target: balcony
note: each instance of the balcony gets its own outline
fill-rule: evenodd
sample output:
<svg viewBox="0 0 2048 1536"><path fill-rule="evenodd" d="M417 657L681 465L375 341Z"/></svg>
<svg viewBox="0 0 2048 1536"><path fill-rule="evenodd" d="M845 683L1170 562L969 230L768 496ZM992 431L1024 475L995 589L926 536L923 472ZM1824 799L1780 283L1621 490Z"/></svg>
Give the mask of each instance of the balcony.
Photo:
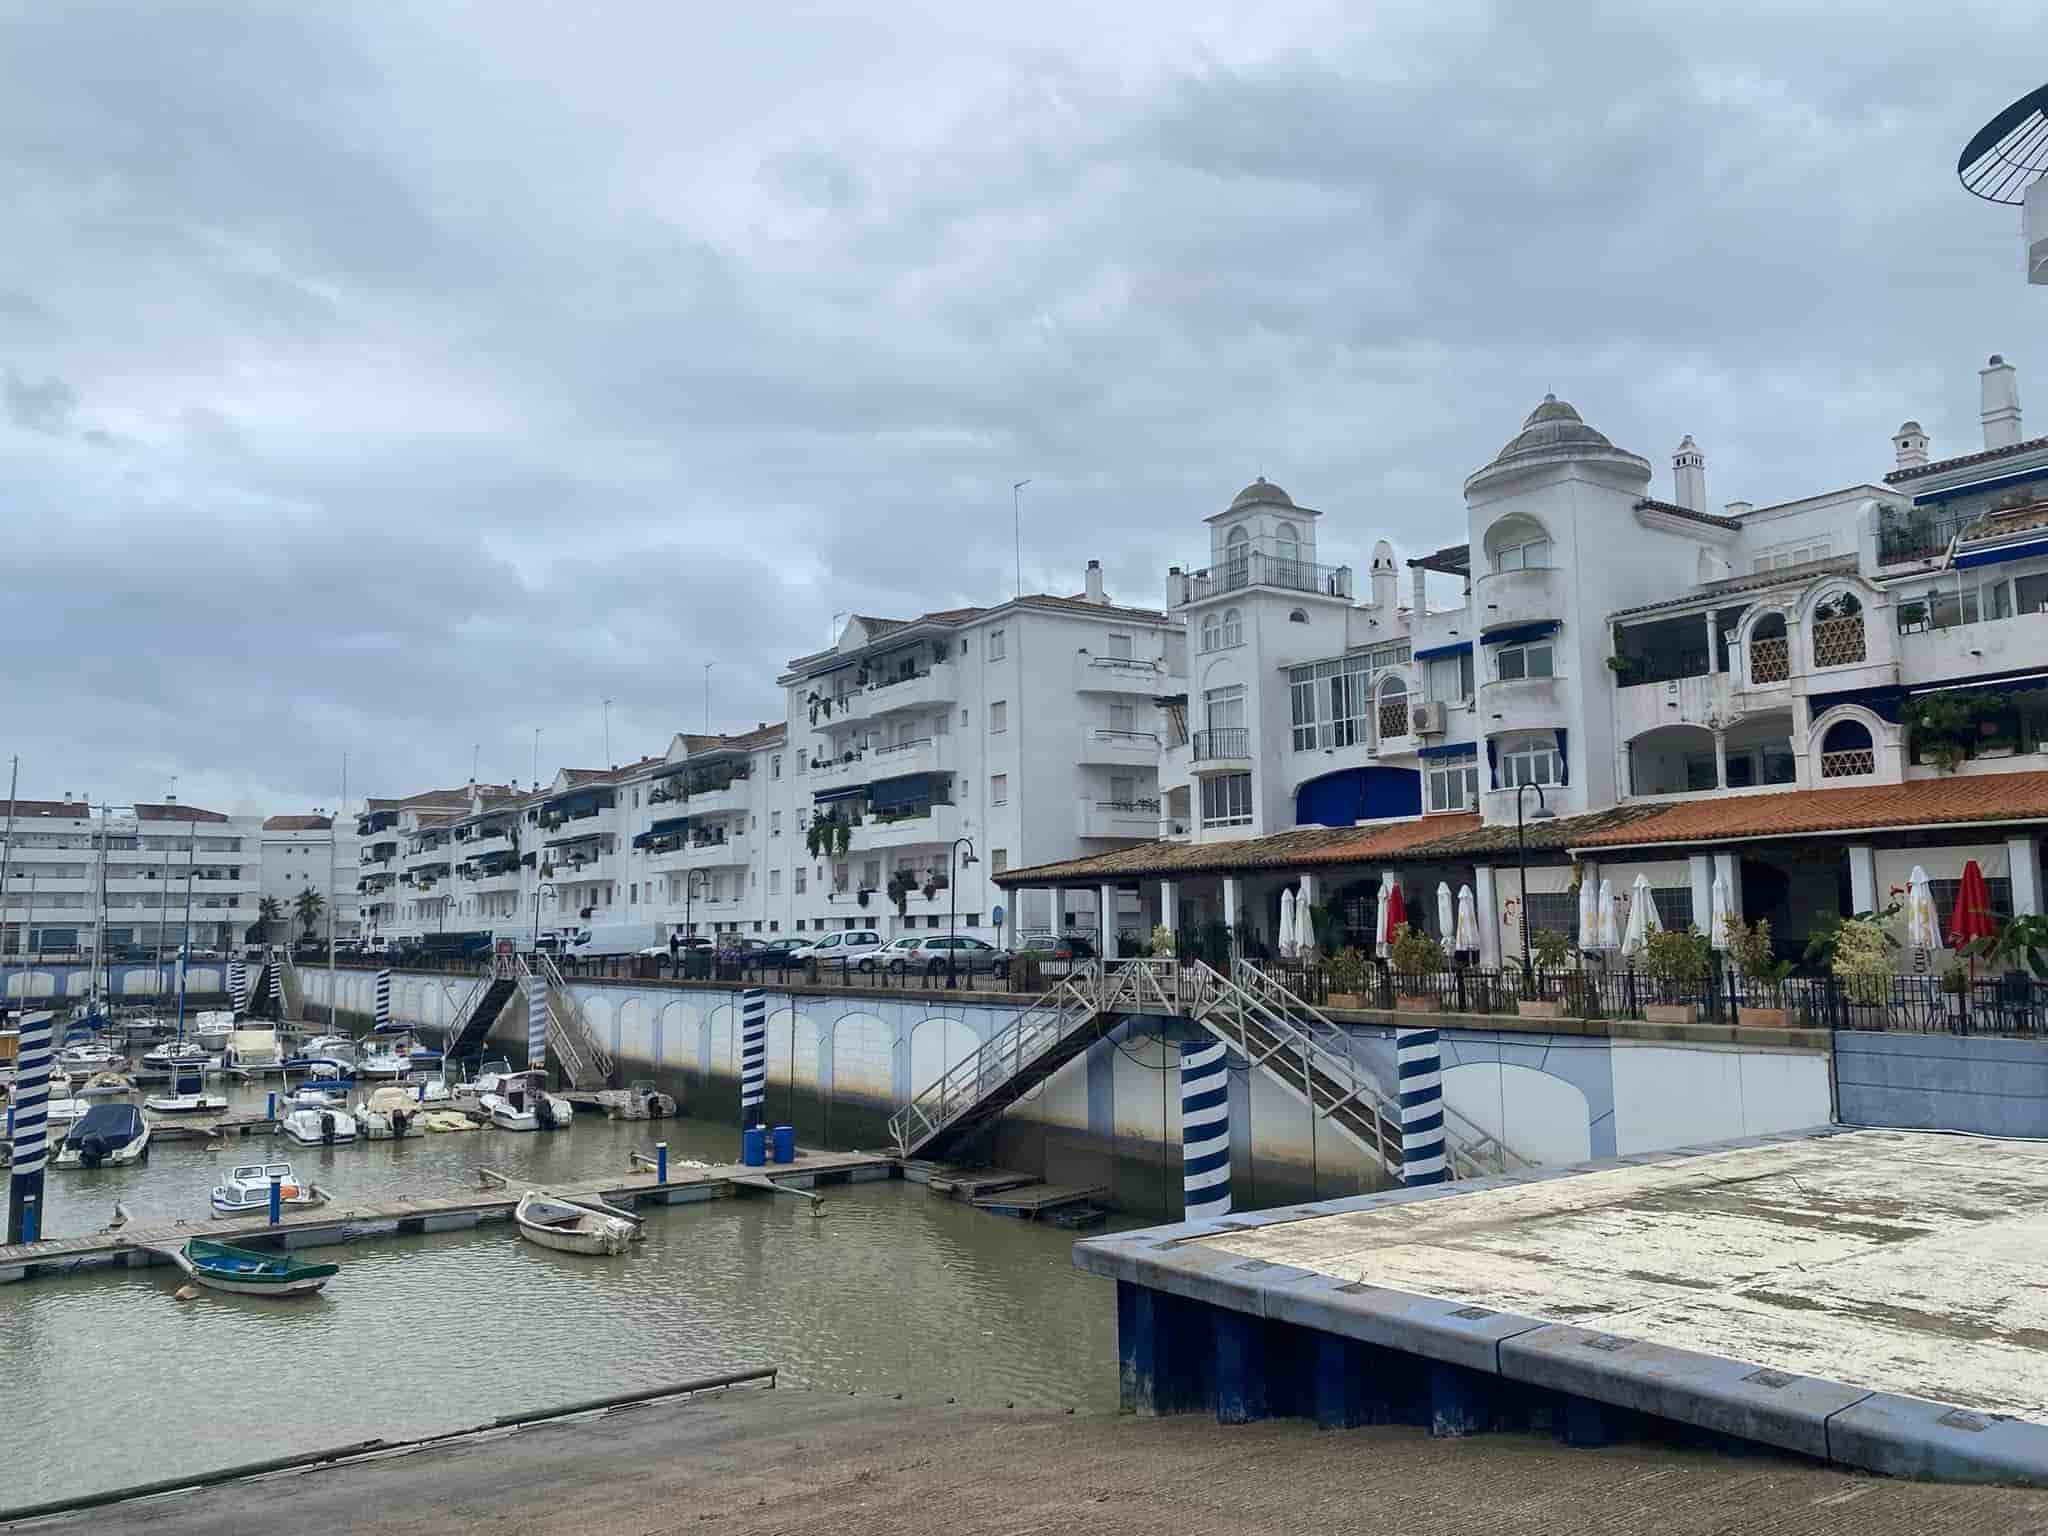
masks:
<svg viewBox="0 0 2048 1536"><path fill-rule="evenodd" d="M1155 698L1173 689L1167 673L1158 665L1145 660L1094 655L1081 651L1074 657L1072 685L1076 692Z"/></svg>
<svg viewBox="0 0 2048 1536"><path fill-rule="evenodd" d="M1302 558L1289 545L1268 547L1255 547L1227 558L1221 565L1184 574L1170 571L1168 579L1168 603L1176 607L1235 591L1261 586L1349 599L1352 595L1352 572L1349 566L1323 566Z"/></svg>
<svg viewBox="0 0 2048 1536"><path fill-rule="evenodd" d="M898 677L872 683L865 691L865 711L870 716L947 707L957 699L958 689L953 665L947 664L930 667L926 671L906 677Z"/></svg>
<svg viewBox="0 0 2048 1536"><path fill-rule="evenodd" d="M520 891L522 884L522 878L518 867L509 870L473 877L465 882L465 889L470 893L481 895Z"/></svg>
<svg viewBox="0 0 2048 1536"><path fill-rule="evenodd" d="M1491 735L1518 729L1553 729L1565 721L1564 679L1554 676L1510 679L1490 679L1482 682L1479 702L1484 734Z"/></svg>
<svg viewBox="0 0 2048 1536"><path fill-rule="evenodd" d="M940 767L941 748L938 740L929 736L869 749L868 758L871 779L880 780L938 771Z"/></svg>
<svg viewBox="0 0 2048 1536"><path fill-rule="evenodd" d="M1197 731L1193 734L1190 756L1192 771L1197 774L1239 771L1250 768L1249 728L1231 727Z"/></svg>
<svg viewBox="0 0 2048 1536"><path fill-rule="evenodd" d="M489 829L469 829L466 837L461 831L455 835L454 842L468 854L476 855L508 847L510 843L510 829L505 826Z"/></svg>
<svg viewBox="0 0 2048 1536"><path fill-rule="evenodd" d="M1126 801L1102 800L1083 797L1076 801L1076 836L1083 839L1149 839L1159 835L1162 816L1161 801L1156 797L1137 797Z"/></svg>
<svg viewBox="0 0 2048 1536"><path fill-rule="evenodd" d="M1122 766L1157 768L1161 743L1158 732L1096 727L1083 727L1078 762L1089 765Z"/></svg>
<svg viewBox="0 0 2048 1536"><path fill-rule="evenodd" d="M921 808L913 808L906 812L871 814L853 831L849 847L851 853L950 843L959 833L959 807L950 803L936 802Z"/></svg>
<svg viewBox="0 0 2048 1536"><path fill-rule="evenodd" d="M1542 567L1492 572L1479 576L1473 587L1481 625L1488 630L1501 625L1560 620L1565 618L1567 573L1557 568Z"/></svg>
<svg viewBox="0 0 2048 1536"><path fill-rule="evenodd" d="M875 775L867 753L856 750L837 760L814 762L806 778L805 789L813 793L867 783Z"/></svg>
<svg viewBox="0 0 2048 1536"><path fill-rule="evenodd" d="M1957 536L1984 516L1984 509L1980 507L1961 509L1912 508L1908 509L1884 508L1880 514L1878 529L1878 562L1879 566L1940 559Z"/></svg>
<svg viewBox="0 0 2048 1536"><path fill-rule="evenodd" d="M735 832L720 838L684 839L668 849L650 850L640 868L650 874L687 870L743 866L751 863L751 841L750 834Z"/></svg>

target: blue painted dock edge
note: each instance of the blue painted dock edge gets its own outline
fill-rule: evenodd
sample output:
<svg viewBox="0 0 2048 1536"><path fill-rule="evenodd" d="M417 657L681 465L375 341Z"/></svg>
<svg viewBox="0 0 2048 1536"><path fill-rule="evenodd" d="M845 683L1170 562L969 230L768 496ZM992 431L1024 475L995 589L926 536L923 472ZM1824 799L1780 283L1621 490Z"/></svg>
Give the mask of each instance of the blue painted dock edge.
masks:
<svg viewBox="0 0 2048 1536"><path fill-rule="evenodd" d="M1227 1425L1274 1417L1305 1418L1332 1430L1386 1422L1422 1426L1443 1437L1507 1429L1551 1431L1573 1445L1601 1445L1645 1427L1675 1427L1697 1438L1764 1445L1877 1473L1943 1481L2048 1485L2048 1425L1767 1369L1748 1363L1366 1284L1212 1249L1189 1240L1422 1199L1454 1198L1482 1189L1562 1177L1643 1157L1432 1187L1405 1189L1087 1239L1074 1245L1075 1267L1116 1282L1120 1405L1141 1416L1208 1412ZM1823 1129L1694 1147L1654 1155L1659 1161L1841 1132Z"/></svg>

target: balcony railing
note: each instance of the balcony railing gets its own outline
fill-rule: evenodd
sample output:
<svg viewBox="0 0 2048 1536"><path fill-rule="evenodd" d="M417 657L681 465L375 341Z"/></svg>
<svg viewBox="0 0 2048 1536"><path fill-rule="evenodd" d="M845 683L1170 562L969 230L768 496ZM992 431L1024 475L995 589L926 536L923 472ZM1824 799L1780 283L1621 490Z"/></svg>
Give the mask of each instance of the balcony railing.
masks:
<svg viewBox="0 0 2048 1536"><path fill-rule="evenodd" d="M1249 733L1246 727L1209 729L1196 732L1193 738L1193 758L1198 761L1249 758Z"/></svg>
<svg viewBox="0 0 2048 1536"><path fill-rule="evenodd" d="M1869 776L1875 774L1875 758L1873 749L1852 749L1833 752L1822 752L1820 759L1821 778L1825 779Z"/></svg>
<svg viewBox="0 0 2048 1536"><path fill-rule="evenodd" d="M1748 645L1749 665L1749 676L1752 683L1767 684L1785 682L1789 677L1789 645L1787 637L1781 635L1751 640Z"/></svg>
<svg viewBox="0 0 2048 1536"><path fill-rule="evenodd" d="M1619 658L1621 665L1616 674L1616 687L1628 687L1670 682L1708 675L1710 671L1708 654L1704 646L1696 649L1631 655L1624 653Z"/></svg>
<svg viewBox="0 0 2048 1536"><path fill-rule="evenodd" d="M932 746L935 738L929 737L921 737L873 749L875 756L880 757L914 751L918 749Z"/></svg>
<svg viewBox="0 0 2048 1536"><path fill-rule="evenodd" d="M1226 592L1262 585L1297 591L1350 597L1350 567L1324 565L1281 554L1254 551L1235 559L1230 559L1208 572L1215 592Z"/></svg>
<svg viewBox="0 0 2048 1536"><path fill-rule="evenodd" d="M1827 667L1862 663L1866 658L1864 616L1859 613L1818 620L1812 626L1814 662L1816 667Z"/></svg>
<svg viewBox="0 0 2048 1536"><path fill-rule="evenodd" d="M1881 514L1878 531L1878 559L1880 565L1942 556L1956 537L1984 515L1982 508L1937 511L1930 508L1915 508L1903 511L1888 509Z"/></svg>
<svg viewBox="0 0 2048 1536"><path fill-rule="evenodd" d="M1106 812L1157 816L1161 809L1161 800L1156 797L1139 797L1126 800L1099 800L1095 802L1097 809Z"/></svg>

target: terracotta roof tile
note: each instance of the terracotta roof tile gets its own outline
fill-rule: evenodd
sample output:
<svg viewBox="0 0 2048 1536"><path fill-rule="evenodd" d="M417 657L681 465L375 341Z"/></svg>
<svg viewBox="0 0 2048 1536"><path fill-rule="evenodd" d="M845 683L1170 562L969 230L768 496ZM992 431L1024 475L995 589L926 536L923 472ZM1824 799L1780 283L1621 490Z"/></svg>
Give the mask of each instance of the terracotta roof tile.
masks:
<svg viewBox="0 0 2048 1536"><path fill-rule="evenodd" d="M2040 437L2000 448L1988 450L1888 472L1883 477L1887 484L1895 484L1978 463L2021 454L2048 446L2048 437Z"/></svg>
<svg viewBox="0 0 2048 1536"><path fill-rule="evenodd" d="M176 804L138 804L133 807L138 821L165 821L222 823L231 820L226 814L201 808Z"/></svg>
<svg viewBox="0 0 2048 1536"><path fill-rule="evenodd" d="M1782 836L1801 836L1872 829L2048 820L2048 772L2028 771L1912 780L1900 783L1720 797L1661 806L1636 822L1572 837L1572 847L1626 847Z"/></svg>
<svg viewBox="0 0 2048 1536"><path fill-rule="evenodd" d="M262 831L281 831L326 830L332 828L332 818L322 815L277 815L267 818L262 824Z"/></svg>
<svg viewBox="0 0 2048 1536"><path fill-rule="evenodd" d="M1738 530L1744 526L1738 518L1702 512L1676 504L1644 497L1635 504L1637 510L1652 510L1663 514L1682 518L1725 529Z"/></svg>
<svg viewBox="0 0 2048 1536"><path fill-rule="evenodd" d="M82 820L90 818L91 806L84 802L17 799L9 803L13 814L19 819L36 818L48 818ZM0 817L7 813L0 810Z"/></svg>

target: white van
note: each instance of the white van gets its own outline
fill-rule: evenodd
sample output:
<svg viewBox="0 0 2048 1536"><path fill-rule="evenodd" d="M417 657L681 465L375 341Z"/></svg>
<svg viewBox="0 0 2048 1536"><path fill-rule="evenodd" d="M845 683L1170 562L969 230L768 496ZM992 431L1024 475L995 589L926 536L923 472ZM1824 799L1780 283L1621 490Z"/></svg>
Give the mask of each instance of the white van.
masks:
<svg viewBox="0 0 2048 1536"><path fill-rule="evenodd" d="M644 951L668 945L670 925L656 922L628 923L594 924L579 930L566 952L577 959L639 956Z"/></svg>
<svg viewBox="0 0 2048 1536"><path fill-rule="evenodd" d="M865 974L877 969L877 958L885 943L878 931L871 929L853 929L829 932L819 938L801 957L805 961L816 960L825 968L842 970L855 969Z"/></svg>

